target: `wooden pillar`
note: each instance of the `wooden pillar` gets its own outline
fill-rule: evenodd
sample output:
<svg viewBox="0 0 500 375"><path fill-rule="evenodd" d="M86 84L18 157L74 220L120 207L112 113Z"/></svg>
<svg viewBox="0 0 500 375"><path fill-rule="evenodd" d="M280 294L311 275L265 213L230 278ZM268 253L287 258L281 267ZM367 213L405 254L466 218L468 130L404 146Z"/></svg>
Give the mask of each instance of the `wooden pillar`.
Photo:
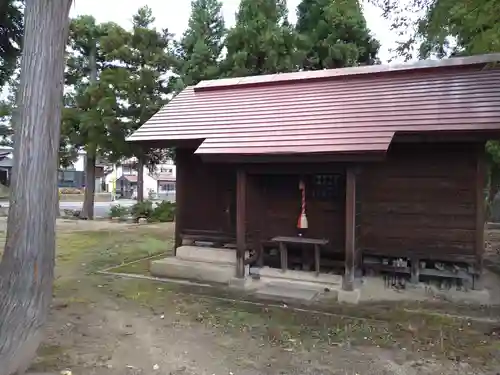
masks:
<svg viewBox="0 0 500 375"><path fill-rule="evenodd" d="M485 194L484 194L486 178L486 162L484 152L484 146L482 143L479 148L476 172L476 222L475 251L476 257L475 272L480 277L483 267L484 245L484 235L486 216L485 203ZM481 285L477 279L479 277L475 276L474 289L481 289Z"/></svg>
<svg viewBox="0 0 500 375"><path fill-rule="evenodd" d="M184 227L184 223L185 217L184 212L186 207L185 205L186 183L186 173L188 173L188 169L186 163L186 151L178 149L176 149L176 166L177 170L176 177L176 202L175 225L175 240L173 252L174 256L176 255L176 248L182 245L182 238L181 234Z"/></svg>
<svg viewBox="0 0 500 375"><path fill-rule="evenodd" d="M355 238L356 230L356 173L354 167L347 167L346 172L346 180L345 213L345 269L342 290L350 291L354 290L354 283L357 259Z"/></svg>
<svg viewBox="0 0 500 375"><path fill-rule="evenodd" d="M244 278L245 274L244 264L244 260L246 249L246 184L246 172L242 169L238 169L236 181L236 228L237 250L236 275L237 278Z"/></svg>

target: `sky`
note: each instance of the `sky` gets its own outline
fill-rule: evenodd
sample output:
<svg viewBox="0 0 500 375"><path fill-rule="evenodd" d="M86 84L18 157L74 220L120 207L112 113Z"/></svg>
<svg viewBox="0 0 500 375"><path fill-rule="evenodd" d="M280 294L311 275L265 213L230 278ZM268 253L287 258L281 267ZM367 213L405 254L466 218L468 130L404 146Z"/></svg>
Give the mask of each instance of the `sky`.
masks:
<svg viewBox="0 0 500 375"><path fill-rule="evenodd" d="M131 24L131 18L138 8L147 5L151 8L156 19L156 28L167 28L178 37L186 30L191 8L191 0L74 0L70 15L74 17L85 14L94 16L98 22L115 22L127 29ZM392 56L390 49L395 47L396 40L393 32L391 32L389 22L383 18L380 9L364 1L364 12L367 23L372 33L382 44L379 56L382 62L386 63ZM228 28L234 24L235 14L239 4L239 0L222 0L224 17ZM288 0L290 22L296 22L296 8L300 0Z"/></svg>

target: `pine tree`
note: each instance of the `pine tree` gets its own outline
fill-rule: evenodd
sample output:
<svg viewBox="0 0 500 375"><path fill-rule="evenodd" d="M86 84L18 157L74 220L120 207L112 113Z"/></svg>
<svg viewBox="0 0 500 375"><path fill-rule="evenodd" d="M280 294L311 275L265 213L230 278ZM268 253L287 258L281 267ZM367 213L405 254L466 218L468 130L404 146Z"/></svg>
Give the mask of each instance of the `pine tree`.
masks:
<svg viewBox="0 0 500 375"><path fill-rule="evenodd" d="M135 131L154 115L168 101L168 96L173 90L172 78L167 75L174 65L173 44L173 36L166 30L158 30L153 27L154 19L151 9L146 6L139 9L137 14L133 16L133 28L124 47L116 50L115 58L119 61L118 65L126 72L120 85L127 103L122 115L127 119L126 126L122 128L129 133ZM129 142L124 142L124 138L113 137L112 149L116 155L115 160L120 156L129 156L134 155L137 159L138 180L137 185L137 201L143 201L143 176L144 166L152 169L165 158L166 154L164 150L158 149L148 149Z"/></svg>
<svg viewBox="0 0 500 375"><path fill-rule="evenodd" d="M180 77L183 87L196 84L202 80L214 79L219 77L221 73L220 58L223 47L223 40L225 32L224 20L222 13L222 3L217 0L194 0L191 4L191 14L188 25L188 29L184 32L177 49L178 64L176 72Z"/></svg>
<svg viewBox="0 0 500 375"><path fill-rule="evenodd" d="M297 22L296 29L301 37L301 47L305 56L301 66L304 70L315 70L374 64L378 62L377 55L380 45L370 34L358 0L302 0L297 9Z"/></svg>
<svg viewBox="0 0 500 375"><path fill-rule="evenodd" d="M72 120L63 122L63 133L67 134L72 144L80 146L86 151L85 181L85 191L82 216L89 219L93 219L95 182L95 167L97 158L108 152L108 146L114 142L113 135L120 132L115 129L121 129L121 108L119 92L124 76L122 69L117 68L113 63L118 50L124 48L128 33L119 26L113 23L97 24L93 16L82 16L71 21L69 44L70 48L66 72L66 83L74 90L73 107L69 107L65 112L66 118Z"/></svg>
<svg viewBox="0 0 500 375"><path fill-rule="evenodd" d="M0 89L8 82L17 66L18 66L18 60L21 50L20 48L23 34L23 19L23 2L18 0L4 0L0 2Z"/></svg>
<svg viewBox="0 0 500 375"><path fill-rule="evenodd" d="M296 34L288 22L286 0L242 0L236 18L236 24L229 32L227 38L227 57L225 63L225 67L228 76L243 76L287 72L297 70Z"/></svg>

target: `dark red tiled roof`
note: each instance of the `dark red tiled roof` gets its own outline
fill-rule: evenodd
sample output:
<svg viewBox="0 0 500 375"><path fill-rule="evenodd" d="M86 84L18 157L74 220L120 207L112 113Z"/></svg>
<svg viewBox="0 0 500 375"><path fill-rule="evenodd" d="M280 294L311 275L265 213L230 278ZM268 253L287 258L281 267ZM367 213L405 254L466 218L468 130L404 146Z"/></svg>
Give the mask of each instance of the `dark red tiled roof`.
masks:
<svg viewBox="0 0 500 375"><path fill-rule="evenodd" d="M136 176L138 175L123 175L121 176L130 182L137 182L138 177Z"/></svg>
<svg viewBox="0 0 500 375"><path fill-rule="evenodd" d="M304 72L201 82L198 87L188 87L130 137L130 141L151 140L200 140L201 145L196 152L204 154L253 154L386 151L396 132L458 131L463 130L500 130L500 69L485 68L485 60L500 60L500 55L488 55L478 62L478 57L466 59L450 59L440 63L442 68L434 62L391 69L383 66L341 69L317 72Z"/></svg>

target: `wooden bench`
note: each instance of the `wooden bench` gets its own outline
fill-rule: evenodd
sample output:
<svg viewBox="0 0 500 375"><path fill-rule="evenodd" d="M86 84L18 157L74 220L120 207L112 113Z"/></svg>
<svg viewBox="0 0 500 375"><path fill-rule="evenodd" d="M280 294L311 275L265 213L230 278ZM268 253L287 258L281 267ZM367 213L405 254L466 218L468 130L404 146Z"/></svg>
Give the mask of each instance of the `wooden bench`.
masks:
<svg viewBox="0 0 500 375"><path fill-rule="evenodd" d="M280 249L281 265L282 272L286 272L288 268L288 252L287 245L302 245L300 246L312 245L314 248L315 270L316 274L319 275L320 269L320 252L321 246L324 246L328 244L328 240L324 239L318 239L302 237L296 237L278 236L271 239L272 242L278 243L279 249Z"/></svg>

